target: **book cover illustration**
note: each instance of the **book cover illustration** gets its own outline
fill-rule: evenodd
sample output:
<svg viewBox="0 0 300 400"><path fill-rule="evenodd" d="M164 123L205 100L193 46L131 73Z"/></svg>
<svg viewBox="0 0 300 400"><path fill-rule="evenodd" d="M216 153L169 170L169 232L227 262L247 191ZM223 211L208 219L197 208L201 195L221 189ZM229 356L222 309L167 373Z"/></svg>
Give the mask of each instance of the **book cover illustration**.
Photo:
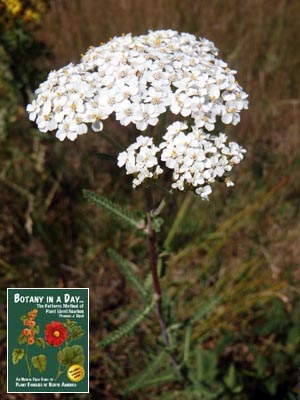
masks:
<svg viewBox="0 0 300 400"><path fill-rule="evenodd" d="M88 393L89 389L88 377L89 373L89 367L88 340L89 336L88 297L88 288L66 288L60 289L56 288L50 289L38 288L19 289L7 289L7 393L23 392L21 393L37 392L41 393L48 392L57 393L61 392L78 393Z"/></svg>

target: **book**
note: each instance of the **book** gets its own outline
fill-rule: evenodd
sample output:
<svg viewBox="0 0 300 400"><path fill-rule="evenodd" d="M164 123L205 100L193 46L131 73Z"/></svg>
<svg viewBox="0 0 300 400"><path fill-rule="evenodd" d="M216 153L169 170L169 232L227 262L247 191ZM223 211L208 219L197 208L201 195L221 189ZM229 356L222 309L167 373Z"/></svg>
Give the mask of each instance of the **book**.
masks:
<svg viewBox="0 0 300 400"><path fill-rule="evenodd" d="M89 288L8 288L7 293L7 393L89 393Z"/></svg>

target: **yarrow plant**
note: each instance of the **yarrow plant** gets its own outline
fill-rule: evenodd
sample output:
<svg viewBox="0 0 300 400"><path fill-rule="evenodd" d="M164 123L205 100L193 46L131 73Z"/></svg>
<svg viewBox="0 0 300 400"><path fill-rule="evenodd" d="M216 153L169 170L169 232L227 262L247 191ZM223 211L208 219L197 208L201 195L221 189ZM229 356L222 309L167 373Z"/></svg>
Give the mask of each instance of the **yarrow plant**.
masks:
<svg viewBox="0 0 300 400"><path fill-rule="evenodd" d="M135 126L136 134L127 148L123 148L117 156L117 166L125 168L126 174L133 175L132 187L149 186L157 180L170 180L164 189L184 191L191 190L203 200L208 200L212 190L212 184L218 180L229 186L234 185L228 175L234 165L240 163L246 150L236 143L228 141L227 136L221 130L224 125L237 125L240 121L240 112L248 107L247 95L235 78L236 71L229 68L227 63L217 58L218 50L211 41L186 33L181 33L171 30L161 30L134 37L130 34L114 38L98 47L90 47L78 64L70 64L49 74L48 78L36 91L36 97L27 108L30 120L35 121L41 132L53 131L59 140L68 139L72 141L88 132L89 128L96 132L102 132L107 119L112 115L123 126ZM86 191L85 196L93 201L132 227L142 230L148 237L149 258L153 281L154 299L142 313L129 322L125 327L110 335L102 343L103 347L119 339L135 327L155 306L165 346L170 347L170 339L164 316L158 270L158 261L155 233L160 230L156 218L161 213L163 201L159 207L146 215L143 223L134 220L133 216L105 198ZM146 289L137 279L127 262L111 249L111 256L144 297ZM180 365L172 354L172 364L180 371Z"/></svg>

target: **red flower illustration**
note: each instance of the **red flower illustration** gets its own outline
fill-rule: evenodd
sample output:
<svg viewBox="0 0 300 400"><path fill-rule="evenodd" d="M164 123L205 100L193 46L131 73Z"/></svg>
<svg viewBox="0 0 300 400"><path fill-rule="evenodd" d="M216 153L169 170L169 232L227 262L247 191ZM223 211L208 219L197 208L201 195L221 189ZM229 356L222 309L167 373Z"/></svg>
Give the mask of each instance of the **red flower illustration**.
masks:
<svg viewBox="0 0 300 400"><path fill-rule="evenodd" d="M35 343L35 339L34 336L29 336L27 340L27 344L30 345L34 344Z"/></svg>
<svg viewBox="0 0 300 400"><path fill-rule="evenodd" d="M61 345L67 338L68 332L61 322L53 321L51 323L46 325L45 332L45 339L47 343L53 346L57 347Z"/></svg>
<svg viewBox="0 0 300 400"><path fill-rule="evenodd" d="M25 320L24 323L25 326L29 326L32 327L36 326L36 322L32 320Z"/></svg>
<svg viewBox="0 0 300 400"><path fill-rule="evenodd" d="M24 336L32 336L33 334L32 335L32 330L30 329L25 328L24 330L23 328L21 335Z"/></svg>

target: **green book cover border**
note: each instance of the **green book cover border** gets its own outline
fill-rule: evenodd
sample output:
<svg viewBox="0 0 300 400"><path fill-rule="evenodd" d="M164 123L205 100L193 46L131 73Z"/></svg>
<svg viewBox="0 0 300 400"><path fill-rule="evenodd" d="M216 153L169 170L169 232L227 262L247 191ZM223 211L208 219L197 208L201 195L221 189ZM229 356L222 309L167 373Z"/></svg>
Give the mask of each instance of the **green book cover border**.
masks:
<svg viewBox="0 0 300 400"><path fill-rule="evenodd" d="M89 393L89 288L28 288L18 288L14 287L12 288L7 288L7 393L25 393L23 394L32 393L79 393L77 394L84 393ZM9 325L9 291L25 291L23 290L30 291L44 291L45 296L45 292L49 290L69 292L80 290L87 290L87 301L86 308L87 312L86 323L87 330L86 334L87 338L87 353L86 368L85 372L87 379L86 381L87 385L87 391L64 391L66 390L60 391L55 390L51 391L9 391L9 357L12 355L8 353L11 350L9 340L9 331L8 333ZM33 308L35 304L31 304ZM30 293L27 294L30 296Z"/></svg>

